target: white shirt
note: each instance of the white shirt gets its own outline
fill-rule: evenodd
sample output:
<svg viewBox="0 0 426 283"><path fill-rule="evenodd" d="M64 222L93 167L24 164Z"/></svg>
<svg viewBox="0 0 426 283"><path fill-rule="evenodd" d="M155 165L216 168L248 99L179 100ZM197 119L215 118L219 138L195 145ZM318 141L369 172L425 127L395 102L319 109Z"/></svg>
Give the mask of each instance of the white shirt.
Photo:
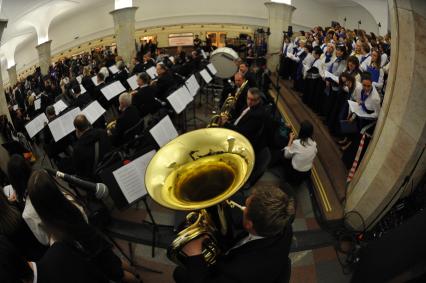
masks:
<svg viewBox="0 0 426 283"><path fill-rule="evenodd" d="M315 158L317 153L317 146L316 142L309 138L304 147L301 143L301 139L297 139L293 141L292 146L286 146L284 149L284 154L285 158L290 159L292 163L292 167L296 170L300 172L306 172L311 170Z"/></svg>
<svg viewBox="0 0 426 283"><path fill-rule="evenodd" d="M248 114L247 113L250 109L250 107L247 107L247 108L243 110L239 117L235 120L234 125L235 126L237 125L244 116L244 115Z"/></svg>

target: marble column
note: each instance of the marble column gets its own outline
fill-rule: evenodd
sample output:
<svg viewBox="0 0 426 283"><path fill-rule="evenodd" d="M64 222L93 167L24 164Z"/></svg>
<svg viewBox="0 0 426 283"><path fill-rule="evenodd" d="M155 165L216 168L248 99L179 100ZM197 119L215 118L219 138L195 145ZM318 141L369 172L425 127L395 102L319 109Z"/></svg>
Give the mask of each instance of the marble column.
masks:
<svg viewBox="0 0 426 283"><path fill-rule="evenodd" d="M268 40L267 62L267 66L270 71L275 72L277 67L279 63L279 52L281 51L283 40L283 31L287 31L288 27L292 22L292 15L296 7L282 3L270 2L266 2L265 5L268 10L268 25L270 30L270 34Z"/></svg>
<svg viewBox="0 0 426 283"><path fill-rule="evenodd" d="M345 211L348 216L348 222L354 229L364 229L363 221L368 228L372 228L395 203L406 189L416 188L426 172L426 154L425 150L426 138L426 97L423 92L426 87L426 48L424 44L426 37L426 6L424 0L389 0L392 37L392 51L386 93L374 134L367 151L348 189ZM354 211L358 213L349 213Z"/></svg>
<svg viewBox="0 0 426 283"><path fill-rule="evenodd" d="M51 40L50 40L36 46L36 48L38 52L39 60L39 65L41 70L41 74L43 75L47 75L49 70L49 66L51 65Z"/></svg>
<svg viewBox="0 0 426 283"><path fill-rule="evenodd" d="M132 68L131 64L132 58L136 56L135 39L135 13L138 7L129 7L115 10L110 12L114 19L114 25L117 48L118 55L122 57L124 62L128 67Z"/></svg>
<svg viewBox="0 0 426 283"><path fill-rule="evenodd" d="M8 110L7 103L4 90L2 76L2 71L0 67L0 115L6 115L10 122L11 120L10 115ZM1 146L0 147L0 166L3 171L6 172L7 167L7 163L9 159L9 156L6 150ZM2 37L3 32L7 25L7 20L4 20L0 19L0 40ZM0 66L1 68L1 63Z"/></svg>
<svg viewBox="0 0 426 283"><path fill-rule="evenodd" d="M9 77L9 83L12 87L13 86L17 83L18 80L17 79L16 64L11 67L7 69L7 70Z"/></svg>

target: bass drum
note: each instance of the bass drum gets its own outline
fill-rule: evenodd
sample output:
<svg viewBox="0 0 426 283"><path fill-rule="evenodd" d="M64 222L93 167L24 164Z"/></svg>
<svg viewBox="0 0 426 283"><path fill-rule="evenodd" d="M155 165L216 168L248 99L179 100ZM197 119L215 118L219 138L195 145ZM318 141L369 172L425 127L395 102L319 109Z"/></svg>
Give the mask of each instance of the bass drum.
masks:
<svg viewBox="0 0 426 283"><path fill-rule="evenodd" d="M236 61L239 57L237 53L233 49L226 47L222 47L224 48L219 48L212 52L210 58L210 62L213 64L217 71L218 72L214 75L220 78L226 79L231 77L237 72L238 68Z"/></svg>

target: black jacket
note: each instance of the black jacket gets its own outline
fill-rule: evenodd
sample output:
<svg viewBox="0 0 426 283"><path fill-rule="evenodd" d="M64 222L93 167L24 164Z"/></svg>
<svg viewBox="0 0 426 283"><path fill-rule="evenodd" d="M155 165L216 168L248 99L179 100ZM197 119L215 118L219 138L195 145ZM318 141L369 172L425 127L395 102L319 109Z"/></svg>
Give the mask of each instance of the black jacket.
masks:
<svg viewBox="0 0 426 283"><path fill-rule="evenodd" d="M282 283L288 281L290 273L289 262L288 257L292 239L292 229L289 225L284 233L274 237L259 239L251 241L239 247L230 250L217 260L216 264L210 269L205 263L202 256L189 257L185 265L186 269L177 268L173 274L177 283L243 283Z"/></svg>
<svg viewBox="0 0 426 283"><path fill-rule="evenodd" d="M230 129L234 130L240 133L246 137L251 143L255 151L262 149L265 144L264 142L263 133L266 114L265 112L264 105L259 104L251 108L241 119L236 126L234 122L228 123L224 126ZM239 116L235 116L234 120L238 119Z"/></svg>
<svg viewBox="0 0 426 283"><path fill-rule="evenodd" d="M134 105L138 110L141 117L145 117L147 114L151 113L155 113L161 105L157 101L155 98L155 90L154 88L150 86L145 86L147 87L139 88L137 89L137 93L133 96L132 101L132 105Z"/></svg>
<svg viewBox="0 0 426 283"><path fill-rule="evenodd" d="M92 100L90 96L86 91L84 94L80 94L75 100L74 104L75 106L80 108L81 109L85 108L86 106L92 102Z"/></svg>
<svg viewBox="0 0 426 283"><path fill-rule="evenodd" d="M95 143L99 141L99 154L98 163L102 160L105 155L112 149L109 139L105 130L92 128L83 134L74 145L73 160L73 165L75 169L75 173L80 177L92 179L93 175L95 159Z"/></svg>
<svg viewBox="0 0 426 283"><path fill-rule="evenodd" d="M231 114L233 119L236 119L247 106L247 93L249 88L249 84L248 82L242 90L235 104L235 106ZM236 94L235 92L234 95Z"/></svg>
<svg viewBox="0 0 426 283"><path fill-rule="evenodd" d="M167 96L170 94L172 89L176 87L176 83L173 77L173 76L170 72L166 72L166 73L160 76L159 77L156 84L157 97L164 101L166 101Z"/></svg>
<svg viewBox="0 0 426 283"><path fill-rule="evenodd" d="M135 125L140 121L140 116L138 110L135 106L132 105L124 110L118 118L116 122L116 126L112 133L112 140L114 145L119 145L126 142L126 138L124 135L127 130L131 128Z"/></svg>

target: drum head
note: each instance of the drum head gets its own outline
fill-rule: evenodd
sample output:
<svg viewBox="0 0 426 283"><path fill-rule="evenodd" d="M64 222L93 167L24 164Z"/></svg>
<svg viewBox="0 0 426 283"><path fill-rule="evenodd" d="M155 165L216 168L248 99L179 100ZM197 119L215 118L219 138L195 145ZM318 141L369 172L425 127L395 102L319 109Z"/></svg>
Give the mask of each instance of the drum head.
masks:
<svg viewBox="0 0 426 283"><path fill-rule="evenodd" d="M212 52L210 59L210 62L213 64L217 71L216 76L220 78L224 78L224 79L232 77L237 71L238 67L235 62L239 57L237 53L232 49L227 47L222 47L224 48L219 48Z"/></svg>

